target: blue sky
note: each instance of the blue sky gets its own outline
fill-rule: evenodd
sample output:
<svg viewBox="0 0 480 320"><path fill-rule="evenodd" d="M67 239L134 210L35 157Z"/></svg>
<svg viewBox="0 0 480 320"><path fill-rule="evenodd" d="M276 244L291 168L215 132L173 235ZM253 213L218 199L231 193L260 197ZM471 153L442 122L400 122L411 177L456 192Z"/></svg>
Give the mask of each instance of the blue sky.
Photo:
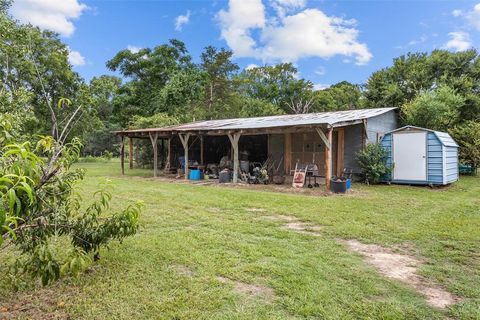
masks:
<svg viewBox="0 0 480 320"><path fill-rule="evenodd" d="M293 62L298 67L301 77L311 80L319 89L343 80L362 84L372 72L391 64L393 58L410 51L430 51L436 48L445 48L452 51L459 51L480 46L480 1L352 1L274 0L177 1L146 1L28 0L17 0L10 12L19 20L59 32L71 51L71 61L75 69L87 80L104 73L111 74L105 66L106 61L113 57L120 49L152 47L176 38L185 42L195 62L206 45L229 48L235 52L235 60L242 68L255 65L271 64L284 61Z"/></svg>

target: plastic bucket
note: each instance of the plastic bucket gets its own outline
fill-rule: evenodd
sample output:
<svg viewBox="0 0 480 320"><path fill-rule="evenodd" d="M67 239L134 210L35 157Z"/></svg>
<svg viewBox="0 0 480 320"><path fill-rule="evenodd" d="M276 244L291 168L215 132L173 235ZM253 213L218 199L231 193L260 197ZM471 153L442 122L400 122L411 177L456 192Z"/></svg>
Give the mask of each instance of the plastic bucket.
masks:
<svg viewBox="0 0 480 320"><path fill-rule="evenodd" d="M191 180L201 180L201 171L197 169L192 169L191 171L190 169L189 178Z"/></svg>
<svg viewBox="0 0 480 320"><path fill-rule="evenodd" d="M351 179L346 179L346 188L347 190L351 188Z"/></svg>
<svg viewBox="0 0 480 320"><path fill-rule="evenodd" d="M335 193L346 193L347 187L347 182L344 180L332 180L331 183L331 191Z"/></svg>

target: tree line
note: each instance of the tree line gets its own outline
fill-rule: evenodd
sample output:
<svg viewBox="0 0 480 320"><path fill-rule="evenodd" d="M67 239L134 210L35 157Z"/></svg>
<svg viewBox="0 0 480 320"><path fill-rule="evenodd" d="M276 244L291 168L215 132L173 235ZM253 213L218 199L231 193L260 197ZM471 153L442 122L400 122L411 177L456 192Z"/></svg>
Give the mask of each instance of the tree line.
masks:
<svg viewBox="0 0 480 320"><path fill-rule="evenodd" d="M99 154L105 151L117 152L117 146L111 132L115 130L146 126L160 126L197 120L330 111L364 108L399 107L402 122L452 133L463 146L462 157L473 165L479 166L478 154L480 109L480 57L476 50L453 52L438 49L428 53L409 53L393 59L392 65L372 73L364 84L354 84L343 81L322 90L315 90L313 82L299 77L297 68L291 62L241 69L234 59L232 51L207 45L200 55L199 63L194 63L185 43L175 39L151 48L144 48L136 52L122 50L106 62L106 67L120 76L100 75L86 82L74 71L68 61L68 48L59 39L57 34L19 23L13 19L3 10L0 30L2 35L0 63L1 88L0 107L1 113L14 119L19 130L26 135L43 134L55 135L51 109L45 96L55 103L65 96L76 106L81 105L81 117L69 135L81 137L85 144L84 153ZM63 108L54 108L54 117L61 120L72 111L68 105ZM36 81L39 76L43 82Z"/></svg>

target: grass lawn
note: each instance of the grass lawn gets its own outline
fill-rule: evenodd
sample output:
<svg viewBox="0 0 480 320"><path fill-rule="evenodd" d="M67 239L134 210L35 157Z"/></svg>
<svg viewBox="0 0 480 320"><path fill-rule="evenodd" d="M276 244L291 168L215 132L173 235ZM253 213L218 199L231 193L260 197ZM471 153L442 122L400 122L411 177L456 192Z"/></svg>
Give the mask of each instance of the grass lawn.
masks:
<svg viewBox="0 0 480 320"><path fill-rule="evenodd" d="M434 189L408 186L369 186L354 184L354 195L320 197L235 188L166 182L149 178L150 170L126 170L127 176L121 177L119 163L83 163L88 175L81 186L86 200L104 176L114 181L115 189L114 208L124 207L130 200L141 199L145 204L139 233L120 244L114 243L109 250L102 251L102 260L79 279L64 279L48 288L39 287L16 293L0 285L0 306L12 308L17 301L28 300L33 311L17 312L20 317L48 318L69 316L73 319L408 319L460 318L465 319L480 319L480 177L462 177L460 182L450 187ZM422 295L403 283L383 277L359 255L350 251L340 239L352 239L393 248L401 247L422 262L417 273L436 283L463 300L443 311L429 306ZM286 222L271 218L279 215L291 216L322 228L318 237L281 228ZM253 296L241 291L259 289L262 294Z"/></svg>

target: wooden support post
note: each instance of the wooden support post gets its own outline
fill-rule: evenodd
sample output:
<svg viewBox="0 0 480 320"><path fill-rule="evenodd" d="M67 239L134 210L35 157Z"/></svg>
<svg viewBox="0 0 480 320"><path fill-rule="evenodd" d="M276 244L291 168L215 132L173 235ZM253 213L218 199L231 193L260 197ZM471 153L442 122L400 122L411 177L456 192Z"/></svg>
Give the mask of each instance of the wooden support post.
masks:
<svg viewBox="0 0 480 320"><path fill-rule="evenodd" d="M121 164L121 170L123 176L124 174L124 159L125 155L124 148L125 150L124 143L124 136L121 136L121 148L120 152Z"/></svg>
<svg viewBox="0 0 480 320"><path fill-rule="evenodd" d="M228 136L232 145L233 152L234 154L234 158L233 179L233 183L237 183L238 182L239 162L239 155L238 144L241 134L239 133L234 133L232 137L232 133L228 133Z"/></svg>
<svg viewBox="0 0 480 320"><path fill-rule="evenodd" d="M133 169L133 138L130 137L129 140L129 169Z"/></svg>
<svg viewBox="0 0 480 320"><path fill-rule="evenodd" d="M337 132L338 143L337 144L337 164L336 166L337 170L336 174L337 176L341 176L343 172L344 166L344 128L339 128Z"/></svg>
<svg viewBox="0 0 480 320"><path fill-rule="evenodd" d="M167 141L167 157L165 169L166 171L169 170L170 170L171 160L171 137L169 137Z"/></svg>
<svg viewBox="0 0 480 320"><path fill-rule="evenodd" d="M189 172L188 163L189 159L188 158L188 151L189 153L188 143L190 135L190 133L185 133L187 134L179 134L179 137L181 141L184 148L185 171L185 175L184 179L187 180L188 180L188 176Z"/></svg>
<svg viewBox="0 0 480 320"><path fill-rule="evenodd" d="M154 157L153 165L154 167L154 177L157 177L158 163L158 146L157 142L158 138L158 133L153 133L155 134L149 133L149 136L153 147Z"/></svg>
<svg viewBox="0 0 480 320"><path fill-rule="evenodd" d="M284 138L284 166L285 174L290 174L290 171L292 167L292 152L291 154L292 148L292 134L290 133L285 133Z"/></svg>
<svg viewBox="0 0 480 320"><path fill-rule="evenodd" d="M136 162L138 166L139 157L138 159L138 155L139 141L137 138L137 142L135 144L135 164Z"/></svg>
<svg viewBox="0 0 480 320"><path fill-rule="evenodd" d="M332 150L331 146L332 140L332 133L333 129L329 128L326 136L328 144L326 144L325 155L325 182L327 191L330 191L330 187L332 171Z"/></svg>
<svg viewBox="0 0 480 320"><path fill-rule="evenodd" d="M204 161L204 139L203 135L201 136L200 137L200 162L202 165L205 164Z"/></svg>

